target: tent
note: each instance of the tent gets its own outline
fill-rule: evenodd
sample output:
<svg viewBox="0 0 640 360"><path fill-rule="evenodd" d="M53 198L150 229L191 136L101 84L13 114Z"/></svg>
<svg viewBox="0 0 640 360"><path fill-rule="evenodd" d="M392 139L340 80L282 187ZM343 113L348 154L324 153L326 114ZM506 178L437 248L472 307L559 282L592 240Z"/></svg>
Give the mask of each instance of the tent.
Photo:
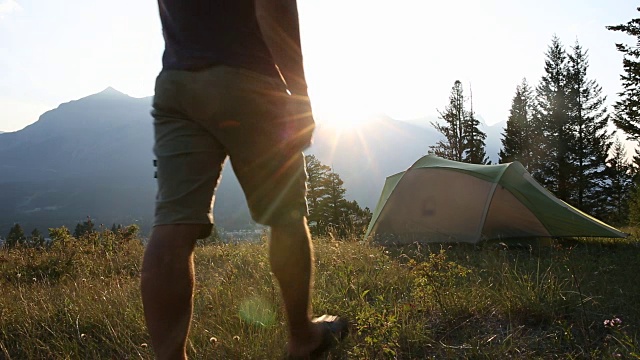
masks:
<svg viewBox="0 0 640 360"><path fill-rule="evenodd" d="M519 162L495 165L482 165L462 163L440 158L434 155L427 155L415 162L408 170L388 177L366 233L365 237L373 236L374 240L380 243L443 242L456 242L477 243L481 241L521 238L558 237L623 237L627 235L560 200L536 182Z"/></svg>

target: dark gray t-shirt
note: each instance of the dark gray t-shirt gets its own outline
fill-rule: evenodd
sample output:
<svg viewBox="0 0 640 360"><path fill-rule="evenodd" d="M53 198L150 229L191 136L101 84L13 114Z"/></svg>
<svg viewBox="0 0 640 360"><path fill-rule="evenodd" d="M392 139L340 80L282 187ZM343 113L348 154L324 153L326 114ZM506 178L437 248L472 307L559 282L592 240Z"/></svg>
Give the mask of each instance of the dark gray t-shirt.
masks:
<svg viewBox="0 0 640 360"><path fill-rule="evenodd" d="M162 60L164 69L189 70L199 70L218 65L225 65L243 68L274 77L279 76L270 52L262 36L255 14L254 0L158 0L159 9L165 43L165 49Z"/></svg>

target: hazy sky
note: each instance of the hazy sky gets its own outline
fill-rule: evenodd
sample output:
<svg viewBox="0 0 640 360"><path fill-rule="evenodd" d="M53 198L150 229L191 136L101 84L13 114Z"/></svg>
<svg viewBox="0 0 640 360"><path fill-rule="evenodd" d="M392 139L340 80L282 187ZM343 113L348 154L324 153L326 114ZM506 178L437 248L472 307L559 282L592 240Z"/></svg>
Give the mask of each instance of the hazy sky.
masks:
<svg viewBox="0 0 640 360"><path fill-rule="evenodd" d="M455 80L462 80L467 94L470 84L473 90L474 110L490 124L506 120L516 87L525 76L531 85L537 85L544 68L544 54L555 33L568 49L578 40L589 51L590 63L589 76L597 80L612 104L620 90L621 56L615 49L614 42L632 42L632 38L606 30L604 26L625 23L638 15L632 0L444 0L439 2L420 0L299 0L302 40L310 92L318 122L363 121L372 114L384 113L403 119L437 115L437 110L446 107L449 92ZM96 93L109 86L135 97L152 96L154 79L160 69L163 46L156 2L151 0L66 0L56 1L34 0L0 0L0 131L14 131L36 121L41 113L62 103Z"/></svg>

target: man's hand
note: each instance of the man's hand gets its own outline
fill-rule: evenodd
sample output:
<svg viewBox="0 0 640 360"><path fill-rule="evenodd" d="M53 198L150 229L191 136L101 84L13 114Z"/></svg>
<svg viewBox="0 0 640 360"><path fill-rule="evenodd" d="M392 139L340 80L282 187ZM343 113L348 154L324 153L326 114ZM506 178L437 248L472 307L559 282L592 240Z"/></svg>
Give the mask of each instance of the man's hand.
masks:
<svg viewBox="0 0 640 360"><path fill-rule="evenodd" d="M315 126L307 90L307 85L304 70L300 39L297 0L255 0L256 17L265 41L284 80L291 95L288 97L286 123L284 128L283 143L288 150L295 151L300 151L310 147L312 140L312 136Z"/></svg>
<svg viewBox="0 0 640 360"><path fill-rule="evenodd" d="M295 151L301 151L311 146L313 133L315 128L315 123L310 102L308 96L292 95L288 98L287 111L287 121L285 138L285 142L289 148Z"/></svg>
<svg viewBox="0 0 640 360"><path fill-rule="evenodd" d="M261 32L277 66L291 94L295 96L298 95L307 96L307 85L304 71L301 47L297 6L296 0L255 0L256 16Z"/></svg>

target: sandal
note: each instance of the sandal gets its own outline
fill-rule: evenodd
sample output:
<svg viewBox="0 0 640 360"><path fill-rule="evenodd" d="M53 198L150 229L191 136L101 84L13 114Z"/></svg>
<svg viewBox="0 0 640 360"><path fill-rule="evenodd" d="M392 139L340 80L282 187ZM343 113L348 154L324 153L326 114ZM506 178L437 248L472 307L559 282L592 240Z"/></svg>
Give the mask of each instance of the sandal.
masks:
<svg viewBox="0 0 640 360"><path fill-rule="evenodd" d="M323 330L321 343L317 347L306 356L294 356L287 353L285 359L290 360L312 360L319 359L329 350L348 335L348 324L347 320L337 316L327 315L323 315L313 319L312 322L321 324Z"/></svg>

